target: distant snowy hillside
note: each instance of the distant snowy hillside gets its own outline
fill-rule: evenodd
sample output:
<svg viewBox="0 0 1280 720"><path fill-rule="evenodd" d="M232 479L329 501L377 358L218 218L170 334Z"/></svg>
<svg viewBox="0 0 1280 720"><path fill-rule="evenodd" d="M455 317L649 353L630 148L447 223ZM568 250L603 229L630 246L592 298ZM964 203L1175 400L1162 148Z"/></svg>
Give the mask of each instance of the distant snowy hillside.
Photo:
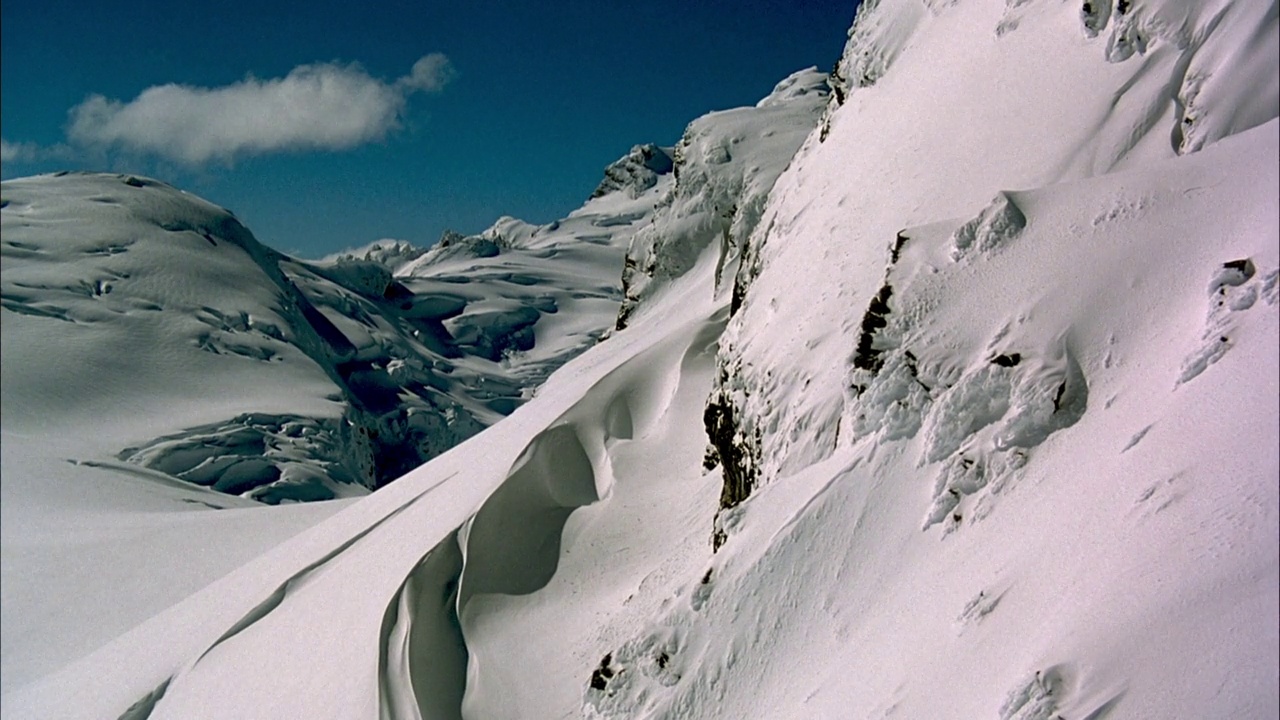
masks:
<svg viewBox="0 0 1280 720"><path fill-rule="evenodd" d="M18 718L996 718L1003 720L1277 717L1280 713L1280 8L1273 0L1143 0L1048 2L879 0L862 5L834 73L796 72L758 105L697 119L673 149L641 146L610 167L595 197L567 219L540 228L506 218L476 237L454 236L424 254L385 243L321 263L302 263L262 249L228 214L148 181L92 177L93 193L43 178L4 185L4 716ZM180 481L144 459L234 457L229 473L279 467L285 424L249 445L241 428L156 441L158 427L204 428L257 393L262 413L318 419L295 432L322 445L326 418L384 418L394 403L451 402L457 419L509 416L359 500L266 507ZM144 229L155 257L136 268L104 264L112 223L88 232L82 206L149 192ZM228 283L216 328L196 306L218 282ZM143 319L184 302L161 333ZM164 229L179 199L195 219Z"/></svg>

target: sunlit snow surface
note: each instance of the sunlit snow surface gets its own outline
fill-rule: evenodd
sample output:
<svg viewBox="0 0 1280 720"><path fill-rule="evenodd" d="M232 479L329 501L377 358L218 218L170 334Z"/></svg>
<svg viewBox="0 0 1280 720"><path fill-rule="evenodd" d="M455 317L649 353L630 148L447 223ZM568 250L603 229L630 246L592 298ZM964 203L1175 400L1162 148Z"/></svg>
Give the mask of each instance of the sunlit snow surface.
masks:
<svg viewBox="0 0 1280 720"><path fill-rule="evenodd" d="M621 298L621 269L630 236L648 217L670 179L654 175L650 186L601 196L552 228L505 221L477 238L460 238L407 264L385 254L307 262L280 255L259 243L229 212L156 181L124 175L64 174L5 182L3 193L3 542L4 684L7 691L95 648L338 507L316 504L263 513L260 505L361 496L483 429L526 401L551 370L592 345L614 323ZM630 220L598 228L624 212ZM482 243L490 252L466 252ZM51 604L50 592L68 600Z"/></svg>
<svg viewBox="0 0 1280 720"><path fill-rule="evenodd" d="M183 500L225 496L64 462L118 449L116 438L163 411L196 426L239 393L272 392L260 375L193 402L198 389L162 364L65 387L77 367L111 367L126 350L67 334L66 351L24 357L10 334L64 326L92 332L94 320L5 312L4 521L5 717L608 717L995 717L1004 720L1153 717L1267 718L1280 713L1280 490L1280 195L1275 4L1179 2L1076 5L985 2L931 5L885 0L862 11L841 64L838 92L741 238L732 212L710 243L702 220L689 234L638 238L627 257L655 257L625 328L561 367L513 415L358 502L213 512ZM721 469L704 470L703 409L709 395L732 403L755 461L756 489L746 501L718 515ZM677 159L675 187L662 190L652 227L699 215L683 178L706 172L708 202L744 175L716 151ZM272 412L321 413L331 379L300 358L254 371L295 374ZM139 530L163 525L151 565L111 559L92 580L67 568L103 540L129 553ZM156 600L127 614L137 627L95 631L114 584L163 581ZM5 302L32 302L10 283L101 281L87 260L76 277L24 280L11 273L10 224L21 208L5 186ZM446 295L447 278L409 274L396 269L416 295ZM42 576L22 561L58 552L70 557ZM151 376L183 379L154 394L130 386ZM180 543L231 539L208 559ZM22 663L9 659L14 617L22 624ZM233 278L262 266L227 256ZM184 599L195 580L233 571ZM215 524L249 516L238 533ZM173 354L205 352L178 339ZM726 539L713 554L713 527Z"/></svg>

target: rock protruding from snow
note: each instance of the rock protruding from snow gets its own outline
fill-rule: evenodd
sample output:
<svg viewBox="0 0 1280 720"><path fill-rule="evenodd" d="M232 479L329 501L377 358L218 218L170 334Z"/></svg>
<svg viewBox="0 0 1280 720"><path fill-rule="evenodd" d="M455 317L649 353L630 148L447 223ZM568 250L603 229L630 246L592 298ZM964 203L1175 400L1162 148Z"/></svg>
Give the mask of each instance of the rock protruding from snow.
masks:
<svg viewBox="0 0 1280 720"><path fill-rule="evenodd" d="M594 199L623 189L633 198L655 186L659 176L669 173L673 170L672 148L665 148L650 144L633 146L629 154L605 168L605 177L589 197Z"/></svg>
<svg viewBox="0 0 1280 720"><path fill-rule="evenodd" d="M732 433L714 427L713 438L735 437L752 486L809 465L833 451L840 405L829 400L847 378L834 369L851 354L870 371L900 342L926 364L921 347L882 331L886 308L896 316L903 288L897 280L885 283L885 264L872 256L900 229L970 216L954 233L947 253L914 266L922 276L942 271L948 259L979 273L965 258L991 261L1014 252L1035 229L1027 192L1000 188L1039 188L1103 175L1200 150L1280 115L1280 81L1270 64L1276 58L1276 26L1267 5L1163 2L1051 6L1011 1L1002 11L954 3L883 0L862 3L832 81L835 95L816 140L803 146L775 187L757 232L744 249L735 287L734 316L720 344L720 370L712 404L737 425ZM1115 221L1147 212L1144 197L1129 193ZM1003 302L1005 278L992 278L992 304ZM1044 91L1049 76L1064 79L1071 91ZM1033 60L1020 52L1027 42L1042 48ZM787 333L763 333L759 327L788 327ZM1084 22L1089 39L1069 31ZM1067 332L1074 317L1049 331ZM1249 82L1258 89L1252 96L1240 90ZM827 288L816 299L807 287ZM1084 232L1056 227L1054 234ZM1205 364L1192 358L1188 371ZM817 196L827 210L815 212Z"/></svg>
<svg viewBox="0 0 1280 720"><path fill-rule="evenodd" d="M1026 218L1008 193L1000 192L980 214L957 229L952 236L952 246L951 255L953 260L959 260L972 250L981 253L987 253L1016 237L1026 227Z"/></svg>
<svg viewBox="0 0 1280 720"><path fill-rule="evenodd" d="M1251 257L1225 262L1215 270L1208 285L1209 308L1199 343L1184 359L1176 384L1180 385L1190 382L1224 357L1234 344L1232 336L1242 314L1254 307L1260 297L1266 297L1269 305L1274 305L1276 280L1280 270L1273 269L1260 278L1257 274L1257 269Z"/></svg>

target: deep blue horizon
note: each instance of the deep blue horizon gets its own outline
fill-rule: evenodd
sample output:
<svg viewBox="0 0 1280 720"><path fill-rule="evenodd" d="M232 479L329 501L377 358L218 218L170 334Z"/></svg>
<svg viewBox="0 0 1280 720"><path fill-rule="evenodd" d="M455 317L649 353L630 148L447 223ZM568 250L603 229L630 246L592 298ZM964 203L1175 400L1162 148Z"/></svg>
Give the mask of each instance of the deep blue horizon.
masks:
<svg viewBox="0 0 1280 720"><path fill-rule="evenodd" d="M0 173L5 179L65 169L128 172L156 177L230 208L265 244L310 258L389 237L429 246L446 229L478 233L503 214L546 223L579 207L599 181L604 167L639 143L674 144L689 121L711 111L753 104L789 73L812 65L828 71L839 57L856 2L731 2L614 4L574 1L543 5L481 1L455 8L442 3L386 2L359 11L333 1L314 3L304 12L277 0L207 4L142 0L127 7L65 0L6 0L0 8L0 119L6 153ZM307 64L316 89L312 119L270 110L272 97L287 97L277 81ZM168 93L139 94L166 83L184 86ZM349 122L350 132L338 138L333 128Z"/></svg>

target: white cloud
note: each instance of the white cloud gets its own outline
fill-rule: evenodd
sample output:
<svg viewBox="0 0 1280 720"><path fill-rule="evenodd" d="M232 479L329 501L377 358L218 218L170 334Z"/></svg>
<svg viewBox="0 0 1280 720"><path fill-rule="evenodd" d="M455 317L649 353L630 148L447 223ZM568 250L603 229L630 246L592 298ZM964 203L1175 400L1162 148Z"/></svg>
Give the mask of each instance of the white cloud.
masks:
<svg viewBox="0 0 1280 720"><path fill-rule="evenodd" d="M35 160L39 151L39 147L33 143L15 142L0 139L0 162L29 162Z"/></svg>
<svg viewBox="0 0 1280 720"><path fill-rule="evenodd" d="M238 157L290 150L344 149L382 138L398 125L408 97L416 92L440 90L454 74L446 56L432 53L418 60L408 75L390 83L371 77L357 64L325 63L299 66L283 78L260 80L252 77L224 87L204 88L173 84L150 87L129 103L94 95L69 111L68 137L73 143L99 149L115 148L150 153L193 165L213 160L230 161Z"/></svg>
<svg viewBox="0 0 1280 720"><path fill-rule="evenodd" d="M445 84L453 78L454 72L446 56L439 53L434 53L425 56L416 61L408 75L399 79L396 84L411 91L424 91L433 92L441 90Z"/></svg>

